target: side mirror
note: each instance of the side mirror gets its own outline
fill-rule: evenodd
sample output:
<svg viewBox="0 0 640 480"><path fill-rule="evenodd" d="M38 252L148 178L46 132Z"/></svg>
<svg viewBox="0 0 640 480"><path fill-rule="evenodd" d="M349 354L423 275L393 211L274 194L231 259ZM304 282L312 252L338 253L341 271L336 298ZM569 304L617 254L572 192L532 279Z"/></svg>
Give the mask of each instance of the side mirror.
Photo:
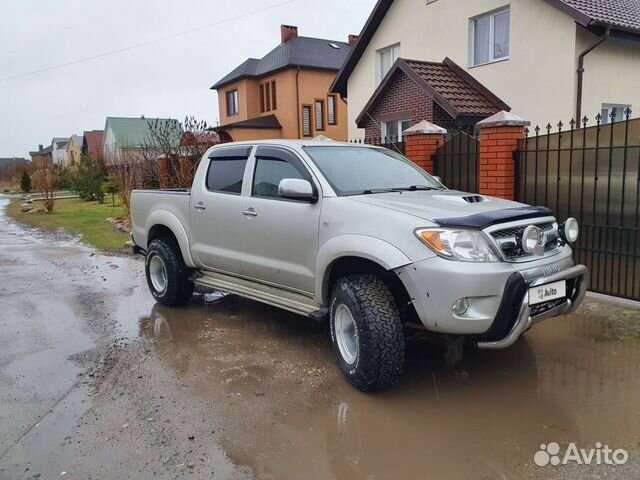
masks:
<svg viewBox="0 0 640 480"><path fill-rule="evenodd" d="M307 180L299 179L285 178L280 181L278 188L278 195L283 198L295 200L301 200L310 202L314 202L317 200L317 196L311 183Z"/></svg>
<svg viewBox="0 0 640 480"><path fill-rule="evenodd" d="M433 177L436 181L442 185L443 185L442 180L440 176L432 175L432 179Z"/></svg>

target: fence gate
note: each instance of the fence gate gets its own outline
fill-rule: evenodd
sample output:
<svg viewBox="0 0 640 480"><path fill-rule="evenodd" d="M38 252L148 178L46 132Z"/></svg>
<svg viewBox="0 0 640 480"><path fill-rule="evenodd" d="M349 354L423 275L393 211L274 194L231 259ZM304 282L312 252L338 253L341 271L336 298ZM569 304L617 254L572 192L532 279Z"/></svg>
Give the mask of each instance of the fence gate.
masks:
<svg viewBox="0 0 640 480"><path fill-rule="evenodd" d="M640 301L640 237L639 233L640 187L640 119L629 120L630 113L627 109L623 119L596 117L595 125L588 127L588 118L582 119L582 129L572 121L566 130L561 122L553 132L551 125L547 125L546 134L540 135L540 128L536 127L530 136L522 142L516 156L517 179L516 192L517 199L525 203L548 206L554 210L559 221L573 216L580 222L581 232L575 248L575 260L588 266L590 273L589 290Z"/></svg>
<svg viewBox="0 0 640 480"><path fill-rule="evenodd" d="M444 185L451 189L475 193L479 191L479 139L473 135L473 129L467 129L451 130L447 135L445 143L439 147L434 158L434 173L441 178Z"/></svg>

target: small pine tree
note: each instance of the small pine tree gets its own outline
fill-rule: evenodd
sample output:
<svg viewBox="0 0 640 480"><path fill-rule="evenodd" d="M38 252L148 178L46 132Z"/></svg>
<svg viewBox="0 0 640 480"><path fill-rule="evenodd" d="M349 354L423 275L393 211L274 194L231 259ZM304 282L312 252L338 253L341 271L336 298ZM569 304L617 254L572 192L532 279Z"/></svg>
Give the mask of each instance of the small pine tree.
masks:
<svg viewBox="0 0 640 480"><path fill-rule="evenodd" d="M21 179L21 189L22 191L27 193L31 191L32 185L31 178L29 174L26 170L27 169L23 169L23 171Z"/></svg>
<svg viewBox="0 0 640 480"><path fill-rule="evenodd" d="M111 194L112 198L112 206L115 207L115 194L120 193L120 187L117 181L110 177L107 181L102 184L101 189L104 194Z"/></svg>

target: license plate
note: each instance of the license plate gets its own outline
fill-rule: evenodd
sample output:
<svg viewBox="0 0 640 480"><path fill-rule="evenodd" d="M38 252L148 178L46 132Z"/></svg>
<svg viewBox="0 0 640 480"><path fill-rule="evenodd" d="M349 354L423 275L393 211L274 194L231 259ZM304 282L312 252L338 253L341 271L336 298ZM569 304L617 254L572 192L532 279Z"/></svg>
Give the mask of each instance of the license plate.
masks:
<svg viewBox="0 0 640 480"><path fill-rule="evenodd" d="M566 297L566 280L556 282L534 287L529 289L529 304L534 305L545 302Z"/></svg>

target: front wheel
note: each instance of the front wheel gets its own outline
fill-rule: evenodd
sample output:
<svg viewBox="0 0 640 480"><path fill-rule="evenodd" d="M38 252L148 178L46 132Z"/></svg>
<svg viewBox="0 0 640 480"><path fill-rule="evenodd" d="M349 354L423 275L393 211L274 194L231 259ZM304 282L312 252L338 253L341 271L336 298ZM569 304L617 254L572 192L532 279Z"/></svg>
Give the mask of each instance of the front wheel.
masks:
<svg viewBox="0 0 640 480"><path fill-rule="evenodd" d="M186 304L192 296L194 288L193 282L189 280L192 271L185 265L178 245L174 240L162 238L154 240L149 244L145 261L145 270L148 286L153 296L158 303L169 306L178 306Z"/></svg>
<svg viewBox="0 0 640 480"><path fill-rule="evenodd" d="M330 317L331 337L337 361L343 373L349 382L358 389L365 392L383 389L393 385L401 374L404 361L405 343L399 310L389 289L382 279L372 275L355 275L339 279L333 289L330 305Z"/></svg>

